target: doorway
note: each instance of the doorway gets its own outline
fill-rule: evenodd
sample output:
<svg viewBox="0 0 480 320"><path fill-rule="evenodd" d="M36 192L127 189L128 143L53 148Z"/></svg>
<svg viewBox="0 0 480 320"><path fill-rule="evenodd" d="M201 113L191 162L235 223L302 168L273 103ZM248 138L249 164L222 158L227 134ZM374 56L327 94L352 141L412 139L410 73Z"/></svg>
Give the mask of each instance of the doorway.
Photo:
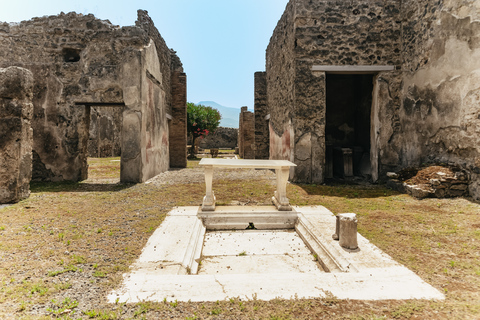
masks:
<svg viewBox="0 0 480 320"><path fill-rule="evenodd" d="M88 180L97 183L119 183L121 175L122 136L123 120L123 114L125 106L121 103L99 103L93 104L85 104L88 129L87 159L88 167Z"/></svg>
<svg viewBox="0 0 480 320"><path fill-rule="evenodd" d="M332 74L326 73L326 127L325 131L326 147L326 178L348 178L359 177L370 180L372 176L372 164L370 159L371 143L371 119L373 84L374 74Z"/></svg>

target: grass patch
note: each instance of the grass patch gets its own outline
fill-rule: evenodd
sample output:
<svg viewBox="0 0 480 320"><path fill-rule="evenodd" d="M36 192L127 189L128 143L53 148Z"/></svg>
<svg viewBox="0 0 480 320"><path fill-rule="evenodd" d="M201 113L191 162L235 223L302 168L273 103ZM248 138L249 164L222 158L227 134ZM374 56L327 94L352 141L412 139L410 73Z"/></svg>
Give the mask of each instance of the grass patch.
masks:
<svg viewBox="0 0 480 320"><path fill-rule="evenodd" d="M208 303L177 303L108 304L103 300L110 290L120 284L123 274L138 256L152 233L163 221L167 213L175 206L195 206L201 203L205 190L204 183L169 185L126 185L102 180L119 176L118 161L90 160L92 178L80 183L32 183L30 198L3 209L0 230L0 318L7 318L12 314L19 318L33 318L29 312L33 305L50 307L47 317L111 319L122 318L147 318L206 319L216 317L228 319L403 319L480 319L480 225L479 221L480 205L464 199L425 199L420 201L380 186L324 185L288 185L287 194L293 205L323 205L335 213L357 212L359 232L392 257L412 270L426 281L448 295L445 301L344 301L333 298L260 301L253 297ZM215 179L213 187L219 204L229 204L234 200L250 205L268 204L276 186L268 181L234 181ZM85 281L98 287L96 309L82 309L77 293L85 290ZM198 161L188 161L188 168L198 167ZM101 166L115 166L108 169Z"/></svg>

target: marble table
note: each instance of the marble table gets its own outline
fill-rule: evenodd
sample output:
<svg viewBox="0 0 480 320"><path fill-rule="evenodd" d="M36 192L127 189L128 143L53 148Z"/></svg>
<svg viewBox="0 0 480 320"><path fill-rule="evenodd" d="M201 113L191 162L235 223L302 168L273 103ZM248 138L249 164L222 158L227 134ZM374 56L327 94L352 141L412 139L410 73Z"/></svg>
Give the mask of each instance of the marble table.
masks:
<svg viewBox="0 0 480 320"><path fill-rule="evenodd" d="M225 159L203 158L198 165L204 167L205 172L206 194L203 200L202 207L202 211L214 211L216 198L212 189L213 172L215 168L244 168L267 169L274 169L276 172L276 181L277 189L273 195L272 200L276 207L280 211L292 211L289 200L286 196L286 187L291 167L297 166L293 163L286 160L254 160L232 159Z"/></svg>

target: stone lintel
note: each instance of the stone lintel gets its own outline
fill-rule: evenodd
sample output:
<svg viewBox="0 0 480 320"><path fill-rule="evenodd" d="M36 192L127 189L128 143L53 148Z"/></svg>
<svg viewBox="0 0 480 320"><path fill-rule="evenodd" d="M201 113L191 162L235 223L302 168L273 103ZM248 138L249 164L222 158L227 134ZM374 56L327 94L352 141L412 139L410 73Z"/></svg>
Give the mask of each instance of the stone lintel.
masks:
<svg viewBox="0 0 480 320"><path fill-rule="evenodd" d="M311 70L314 71L330 73L341 74L345 73L346 74L350 74L354 73L359 74L365 74L381 72L390 71L395 71L395 65L313 65Z"/></svg>

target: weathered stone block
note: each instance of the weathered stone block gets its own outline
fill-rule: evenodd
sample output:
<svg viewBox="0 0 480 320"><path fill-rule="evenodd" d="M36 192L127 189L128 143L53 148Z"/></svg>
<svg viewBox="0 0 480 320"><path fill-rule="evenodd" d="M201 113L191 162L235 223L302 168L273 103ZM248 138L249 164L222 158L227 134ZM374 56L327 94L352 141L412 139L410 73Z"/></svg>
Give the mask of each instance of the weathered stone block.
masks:
<svg viewBox="0 0 480 320"><path fill-rule="evenodd" d="M0 87L0 97L8 99L25 100L31 100L33 95L33 78L31 73L29 70L22 68L13 66L4 69L0 69L0 83L2 84Z"/></svg>
<svg viewBox="0 0 480 320"><path fill-rule="evenodd" d="M437 188L434 193L437 198L444 198L446 194L446 190L445 189L441 189Z"/></svg>
<svg viewBox="0 0 480 320"><path fill-rule="evenodd" d="M25 69L14 67L10 67L5 69L0 69L0 203L6 203L17 202L28 197L30 193L29 187L32 174L32 153L33 135L31 127L32 108L33 76L31 72Z"/></svg>
<svg viewBox="0 0 480 320"><path fill-rule="evenodd" d="M450 187L450 190L455 190L466 191L468 188L468 184L455 184Z"/></svg>
<svg viewBox="0 0 480 320"><path fill-rule="evenodd" d="M432 193L424 188L420 187L416 185L405 185L405 186L407 193L414 197L418 199L423 199L431 196L433 194Z"/></svg>

